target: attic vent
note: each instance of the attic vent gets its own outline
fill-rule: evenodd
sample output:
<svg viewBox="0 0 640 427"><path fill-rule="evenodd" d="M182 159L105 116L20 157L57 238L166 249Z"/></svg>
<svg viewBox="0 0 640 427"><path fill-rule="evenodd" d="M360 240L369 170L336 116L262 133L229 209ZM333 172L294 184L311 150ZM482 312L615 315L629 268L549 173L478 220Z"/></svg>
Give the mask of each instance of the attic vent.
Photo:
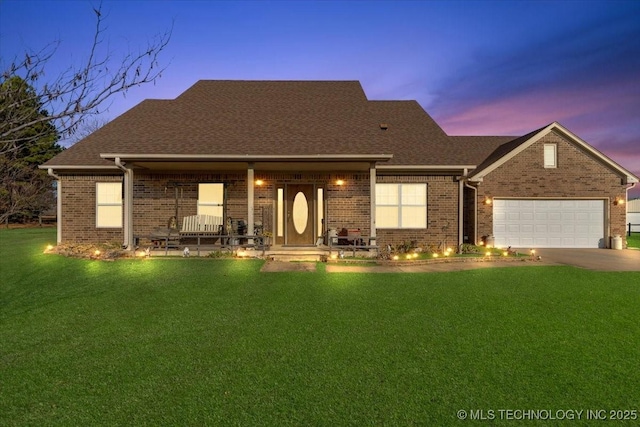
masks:
<svg viewBox="0 0 640 427"><path fill-rule="evenodd" d="M386 123L380 123L380 129L383 130L387 130L388 128L388 124Z"/></svg>

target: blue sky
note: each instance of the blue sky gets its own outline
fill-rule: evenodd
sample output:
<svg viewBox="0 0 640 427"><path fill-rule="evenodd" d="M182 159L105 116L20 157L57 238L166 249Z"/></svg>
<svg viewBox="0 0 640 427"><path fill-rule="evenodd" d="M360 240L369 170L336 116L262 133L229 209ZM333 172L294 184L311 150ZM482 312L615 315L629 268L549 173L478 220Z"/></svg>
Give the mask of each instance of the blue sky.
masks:
<svg viewBox="0 0 640 427"><path fill-rule="evenodd" d="M640 1L499 1L323 2L114 1L103 1L107 28L101 47L113 51L113 59L144 46L153 36L173 26L172 40L160 60L168 68L156 85L145 85L115 99L102 118L110 120L146 98L174 98L199 79L360 80L369 99L416 99L450 135L522 135L556 120L631 171L640 176ZM55 39L61 43L48 71L49 76L83 60L88 53L95 23L92 8L99 3L86 1L34 1L0 0L0 51L3 64L28 50L38 50Z"/></svg>

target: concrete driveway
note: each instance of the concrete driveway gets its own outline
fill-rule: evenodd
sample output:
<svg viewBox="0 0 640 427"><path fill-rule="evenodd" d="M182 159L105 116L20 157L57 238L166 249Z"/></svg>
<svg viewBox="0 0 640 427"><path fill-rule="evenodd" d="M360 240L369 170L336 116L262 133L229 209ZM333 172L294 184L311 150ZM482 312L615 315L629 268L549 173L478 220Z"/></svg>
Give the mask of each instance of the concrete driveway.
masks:
<svg viewBox="0 0 640 427"><path fill-rule="evenodd" d="M640 250L629 249L623 250L601 249L545 249L541 248L536 250L536 254L542 257L542 261L546 264L550 264L569 265L592 270L607 271L640 271ZM524 249L520 252L527 252Z"/></svg>

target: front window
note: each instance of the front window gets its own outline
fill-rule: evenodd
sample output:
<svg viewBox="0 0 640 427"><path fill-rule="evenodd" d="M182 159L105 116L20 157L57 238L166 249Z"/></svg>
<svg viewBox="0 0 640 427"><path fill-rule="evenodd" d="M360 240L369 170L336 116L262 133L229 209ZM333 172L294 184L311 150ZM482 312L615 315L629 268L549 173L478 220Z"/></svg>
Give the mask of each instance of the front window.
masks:
<svg viewBox="0 0 640 427"><path fill-rule="evenodd" d="M96 183L96 228L122 228L123 220L122 182L109 182L107 183Z"/></svg>
<svg viewBox="0 0 640 427"><path fill-rule="evenodd" d="M557 168L557 148L556 144L544 144L544 168Z"/></svg>
<svg viewBox="0 0 640 427"><path fill-rule="evenodd" d="M426 228L427 222L427 211L426 184L376 184L376 228L407 228L411 229Z"/></svg>
<svg viewBox="0 0 640 427"><path fill-rule="evenodd" d="M198 188L198 192L197 215L210 215L219 217L223 217L224 197L224 184L220 183L201 183Z"/></svg>

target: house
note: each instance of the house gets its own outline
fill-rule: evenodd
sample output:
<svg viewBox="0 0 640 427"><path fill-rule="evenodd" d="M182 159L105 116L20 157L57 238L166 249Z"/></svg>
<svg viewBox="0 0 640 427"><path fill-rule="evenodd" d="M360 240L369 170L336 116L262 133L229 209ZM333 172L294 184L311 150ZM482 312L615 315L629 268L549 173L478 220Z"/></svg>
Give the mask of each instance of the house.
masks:
<svg viewBox="0 0 640 427"><path fill-rule="evenodd" d="M609 247L611 236L625 233L625 209L619 201L626 199L627 189L639 179L558 123L552 123L523 136L448 136L416 101L369 101L358 81L199 81L174 100L146 100L41 166L58 180L58 242L92 242L121 241L131 249L139 236L147 236L155 229L198 213L225 217L224 224L246 223L246 235L268 231L280 245L313 245L330 230L359 229L369 242L382 247L415 240L419 245L448 246L494 240L496 245L519 247Z"/></svg>

